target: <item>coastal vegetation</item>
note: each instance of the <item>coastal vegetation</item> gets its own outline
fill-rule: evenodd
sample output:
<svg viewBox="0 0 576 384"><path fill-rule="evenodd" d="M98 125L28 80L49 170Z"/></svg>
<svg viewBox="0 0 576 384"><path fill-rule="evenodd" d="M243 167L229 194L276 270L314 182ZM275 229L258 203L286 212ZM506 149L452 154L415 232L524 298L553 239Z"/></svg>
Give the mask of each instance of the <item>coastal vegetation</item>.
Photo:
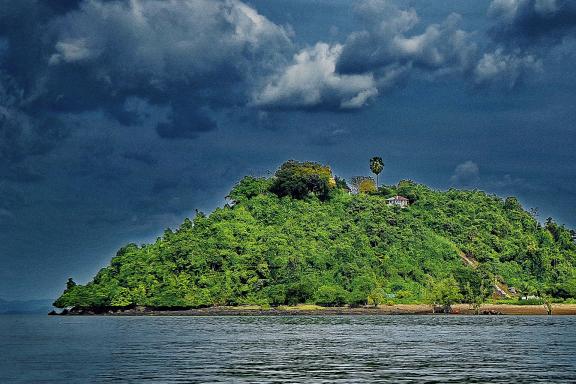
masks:
<svg viewBox="0 0 576 384"><path fill-rule="evenodd" d="M541 224L513 196L505 199L476 190L456 190L438 191L409 180L403 180L396 184L377 187L372 178L358 178L352 181L354 194L344 180L333 176L328 166L310 162L287 161L271 178L245 177L234 186L228 195L229 203L208 215L199 213L192 219L187 219L175 230L168 229L154 243L142 245L128 244L86 285L80 285L69 279L65 292L54 303L55 307L100 308L142 306L158 308L193 308L242 305L281 306L302 304L326 306L353 306L424 303L444 309L455 303L467 303L475 309L492 296L514 302L523 297L548 298L546 302L575 300L576 296L576 246L569 230L550 219ZM407 209L387 204L386 199L393 196L405 196L410 203ZM378 176L381 160L375 161L373 171Z"/></svg>

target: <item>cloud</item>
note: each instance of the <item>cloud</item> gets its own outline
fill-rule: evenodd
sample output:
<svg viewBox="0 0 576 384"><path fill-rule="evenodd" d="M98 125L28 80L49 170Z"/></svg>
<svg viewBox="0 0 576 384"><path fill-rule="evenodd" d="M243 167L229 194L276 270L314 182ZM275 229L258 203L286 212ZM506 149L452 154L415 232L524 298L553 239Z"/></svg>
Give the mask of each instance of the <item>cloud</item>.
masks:
<svg viewBox="0 0 576 384"><path fill-rule="evenodd" d="M576 3L572 0L494 0L490 3L488 15L497 21L491 32L493 37L498 41L514 45L520 45L529 48L531 44L548 42L559 43L568 35L574 35L576 28Z"/></svg>
<svg viewBox="0 0 576 384"><path fill-rule="evenodd" d="M160 137L168 139L193 139L197 137L200 132L207 132L216 129L217 123L205 112L192 109L187 110L181 106L182 109L172 108L172 113L168 121L158 123L156 127L156 131Z"/></svg>
<svg viewBox="0 0 576 384"><path fill-rule="evenodd" d="M70 78L70 72L81 75L88 74L88 81L99 95L93 99L84 97L84 92L71 87L59 87L54 84L45 96L53 100L57 93L62 107L74 105L73 99L81 99L80 108L91 108L105 106L109 110L117 111L127 97L137 96L152 104L180 106L172 109L172 119L157 129L163 138L190 138L195 126L199 133L217 125L207 123L202 113L188 111L209 106L221 107L237 103L244 103L246 83L284 59L285 50L291 45L287 30L273 23L242 2L234 0L219 1L197 0L141 0L104 3L100 1L85 2L75 11L54 22L54 27L58 32L53 54L48 58L52 72L61 74L54 79ZM189 123L183 130L181 122L192 115L200 117L199 121ZM106 100L112 100L112 105L106 106Z"/></svg>
<svg viewBox="0 0 576 384"><path fill-rule="evenodd" d="M289 31L271 22L252 8L238 0L193 0L43 1L25 0L17 3L3 1L0 13L0 37L2 41L0 68L6 71L17 86L20 102L16 109L24 119L41 116L100 111L124 125L139 125L142 120L141 114L127 108L129 101L136 98L152 107L164 107L170 110L170 118L156 128L161 138L188 139L215 128L218 124L205 111L246 104L249 97L249 86L253 81L284 62L292 47Z"/></svg>
<svg viewBox="0 0 576 384"><path fill-rule="evenodd" d="M0 72L0 179L22 182L34 182L41 179L26 161L29 157L43 155L51 151L57 144L68 136L68 130L61 120L54 116L40 113L33 115L27 114L22 108L22 91L11 77Z"/></svg>
<svg viewBox="0 0 576 384"><path fill-rule="evenodd" d="M277 53L279 47L289 45L289 39L285 30L271 22L243 3L233 0L224 1L192 0L143 0L110 2L92 1L83 3L78 11L69 13L55 23L58 38L49 61L53 64L64 63L86 65L90 63L102 69L96 76L99 80L111 82L134 92L141 84L160 90L176 82L198 85L218 78L225 81L234 81L252 66L248 61L258 57L271 60ZM224 76L222 69L229 71L228 76Z"/></svg>
<svg viewBox="0 0 576 384"><path fill-rule="evenodd" d="M480 179L480 173L478 165L474 162L469 160L456 166L453 174L450 179L450 180L453 185L470 186L477 184Z"/></svg>
<svg viewBox="0 0 576 384"><path fill-rule="evenodd" d="M491 43L481 47L475 40L476 33L470 33L460 28L461 16L452 13L442 22L421 26L419 16L414 8L400 8L387 0L365 0L357 3L355 12L365 28L349 35L343 44L335 43L329 44L321 42L303 49L296 54L291 62L266 78L253 94L252 105L262 109L347 110L354 110L364 107L374 98L385 93L410 77L416 77L432 80L448 75L460 75L475 86L495 85L513 89L529 73L541 70L541 60L532 54Z"/></svg>
<svg viewBox="0 0 576 384"><path fill-rule="evenodd" d="M474 80L478 85L493 84L497 84L512 88L518 84L527 74L542 71L542 61L534 55L523 53L519 51L512 53L506 53L503 48L498 48L493 52L484 54L475 67L473 72Z"/></svg>
<svg viewBox="0 0 576 384"><path fill-rule="evenodd" d="M351 110L358 109L368 104L370 100L390 89L409 76L421 74L430 78L451 73L465 74L472 71L478 59L476 44L471 40L471 34L459 28L460 16L453 14L448 16L443 23L426 25L422 33L415 32L420 20L414 8L402 9L385 0L366 0L358 3L355 10L365 29L350 34L343 44L329 44L320 42L297 53L292 62L267 79L253 95L253 105L260 108L279 109L306 109Z"/></svg>
<svg viewBox="0 0 576 384"><path fill-rule="evenodd" d="M253 95L253 105L262 108L295 109L299 108L309 109L318 108L341 109L356 109L365 105L370 99L378 94L375 81L372 74L350 75L342 75L335 72L336 62L341 54L343 47L339 44L330 45L325 43L319 43L314 46L303 49L294 56L293 62L276 74L271 76L263 87Z"/></svg>
<svg viewBox="0 0 576 384"><path fill-rule="evenodd" d="M470 38L470 34L459 28L460 16L456 14L450 14L442 24L431 24L425 27L422 33L413 32L420 21L414 8L401 9L384 0L370 0L359 3L356 11L367 29L352 33L347 39L342 53L337 64L337 71L343 73L357 73L369 71L381 71L385 74L390 67L403 66L413 71L418 70L423 72L450 71L462 71L467 69L471 64L477 48Z"/></svg>

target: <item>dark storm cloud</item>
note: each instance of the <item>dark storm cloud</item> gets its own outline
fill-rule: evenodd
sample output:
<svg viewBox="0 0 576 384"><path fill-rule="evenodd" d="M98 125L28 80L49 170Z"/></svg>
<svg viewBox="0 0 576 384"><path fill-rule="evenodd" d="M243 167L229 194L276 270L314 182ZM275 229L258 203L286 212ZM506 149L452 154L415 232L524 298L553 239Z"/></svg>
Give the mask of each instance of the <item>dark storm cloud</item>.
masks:
<svg viewBox="0 0 576 384"><path fill-rule="evenodd" d="M38 1L26 0L21 2L2 1L0 15L0 35L3 39L0 71L10 74L0 78L2 88L13 87L12 95L19 95L19 100L0 100L3 111L3 130L26 131L44 140L45 118L58 114L102 111L124 125L139 125L145 116L125 107L129 99L138 98L153 106L164 106L171 109L169 119L158 126L158 134L166 139L193 138L199 133L215 129L217 123L203 112L208 107L216 109L246 101L246 82L282 61L291 44L287 32L241 2L234 0L210 1L206 0L180 1L143 0L139 1Z"/></svg>
<svg viewBox="0 0 576 384"><path fill-rule="evenodd" d="M39 181L42 177L31 169L27 161L29 157L43 155L51 151L59 142L67 137L68 131L63 122L58 118L52 115L39 113L32 115L26 113L22 108L24 102L22 98L22 91L11 77L4 75L0 71L0 180L4 179L17 182L32 182Z"/></svg>
<svg viewBox="0 0 576 384"><path fill-rule="evenodd" d="M451 14L441 23L427 25L421 34L414 31L420 20L415 8L400 9L388 1L378 0L370 0L359 3L355 11L363 21L366 29L352 34L347 39L342 53L337 62L337 71L343 73L360 73L377 69L383 72L384 76L399 65L407 71L413 68L425 71L450 70L464 70L471 65L477 48L470 38L469 33L459 28L460 16L456 14Z"/></svg>
<svg viewBox="0 0 576 384"><path fill-rule="evenodd" d="M491 30L491 34L496 40L509 44L516 44L526 47L536 42L541 43L560 43L567 35L574 35L576 28L576 3L572 0L493 0L489 9L489 15L498 22Z"/></svg>
<svg viewBox="0 0 576 384"><path fill-rule="evenodd" d="M169 118L168 122L162 122L157 124L156 131L160 137L168 139L193 139L197 137L200 132L207 132L216 129L217 123L204 112L193 109L187 110L183 109L173 108L172 114Z"/></svg>

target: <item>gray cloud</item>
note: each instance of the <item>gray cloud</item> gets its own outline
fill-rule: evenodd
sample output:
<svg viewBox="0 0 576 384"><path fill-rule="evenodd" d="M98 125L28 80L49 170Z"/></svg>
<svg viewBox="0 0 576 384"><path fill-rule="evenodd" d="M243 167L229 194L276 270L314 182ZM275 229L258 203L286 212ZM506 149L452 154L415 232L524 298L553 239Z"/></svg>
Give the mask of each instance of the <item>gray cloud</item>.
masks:
<svg viewBox="0 0 576 384"><path fill-rule="evenodd" d="M169 118L156 128L160 137L174 139L195 137L199 133L215 129L218 124L204 111L247 103L249 83L283 61L291 47L289 32L260 15L252 8L237 0L194 0L42 1L26 0L15 3L2 0L0 15L1 60L0 69L11 75L0 79L3 88L14 83L12 97L18 94L18 100L0 100L4 131L32 132L42 139L46 131L41 127L48 116L89 111L101 111L124 125L140 125L143 111L130 110L127 106L132 99L138 98L150 106L161 106L169 109ZM17 152L19 146L10 145L11 152Z"/></svg>
<svg viewBox="0 0 576 384"><path fill-rule="evenodd" d="M528 47L535 42L545 42L549 41L560 42L568 35L573 34L576 30L576 3L571 0L492 0L489 9L489 16L493 17L497 23L491 31L492 35L496 40L511 44Z"/></svg>
<svg viewBox="0 0 576 384"><path fill-rule="evenodd" d="M575 36L576 26L576 3L570 0L492 0L489 6L488 14L495 22L489 33L497 47L491 52L486 52L474 68L473 75L476 85L497 84L503 84L511 88L528 76L543 71L543 61L552 48L565 42L568 37Z"/></svg>
<svg viewBox="0 0 576 384"><path fill-rule="evenodd" d="M512 52L507 52L502 48L498 48L493 52L485 53L476 65L473 71L473 79L477 85L496 84L510 88L514 87L530 73L539 72L543 70L542 60L534 55L516 50Z"/></svg>
<svg viewBox="0 0 576 384"><path fill-rule="evenodd" d="M292 45L285 29L274 24L240 1L233 0L213 1L203 0L171 1L145 0L102 3L98 1L83 3L78 11L72 12L52 24L58 31L53 53L48 60L53 71L65 70L68 78L70 71L83 74L87 71L94 86L102 94L94 101L101 106L105 100L113 100L113 105L107 108L117 113L127 96L138 96L153 104L172 106L172 118L157 129L162 138L191 138L193 131L202 132L216 127L198 110L210 105L219 107L245 102L246 83L283 60L285 52ZM64 98L76 98L78 92L69 88L62 90L55 87L65 107L72 103ZM192 115L199 117L199 121L182 124ZM83 98L89 105L92 100ZM56 96L47 94L52 99Z"/></svg>
<svg viewBox="0 0 576 384"><path fill-rule="evenodd" d="M427 25L422 33L414 32L419 23L419 17L414 8L401 9L384 0L368 0L360 3L357 7L357 13L365 23L366 30L353 33L347 39L344 50L337 63L337 71L344 73L355 73L373 70L386 71L391 66L403 65L411 68L429 72L444 70L462 71L467 69L472 63L477 48L470 38L469 33L459 28L460 16L456 14L449 15L443 23Z"/></svg>
<svg viewBox="0 0 576 384"><path fill-rule="evenodd" d="M391 88L412 73L421 73L433 75L467 71L472 67L477 46L471 41L468 33L458 28L460 17L452 13L443 23L428 25L422 33L413 33L419 21L418 15L414 9L401 9L384 0L365 0L357 4L356 12L366 29L350 34L344 43L320 43L303 49L295 55L292 62L267 78L253 96L253 105L266 109L351 110L358 109L366 105L379 94Z"/></svg>
<svg viewBox="0 0 576 384"><path fill-rule="evenodd" d="M173 107L171 115L169 117L168 121L158 123L156 127L156 131L160 137L168 139L193 139L197 137L199 133L206 132L216 129L217 124L205 111L201 111L194 109L186 109L184 105L179 107Z"/></svg>
<svg viewBox="0 0 576 384"><path fill-rule="evenodd" d="M460 27L462 16L452 13L442 23L422 24L415 8L401 8L387 0L364 0L356 3L355 12L364 29L351 33L343 43L319 43L301 50L295 54L291 62L263 80L252 95L252 105L262 109L355 110L368 105L376 96L384 94L410 77L414 77L433 81L442 76L459 75L475 87L495 86L511 89L523 81L528 75L542 70L542 59L536 55L519 48L492 41L478 42L479 33L466 31Z"/></svg>
<svg viewBox="0 0 576 384"><path fill-rule="evenodd" d="M26 160L31 156L37 156L45 154L52 150L59 142L68 136L68 130L61 120L51 114L44 114L28 115L22 108L22 91L16 84L11 77L4 75L0 71L0 179L22 182L32 182L40 180L41 176L34 172Z"/></svg>

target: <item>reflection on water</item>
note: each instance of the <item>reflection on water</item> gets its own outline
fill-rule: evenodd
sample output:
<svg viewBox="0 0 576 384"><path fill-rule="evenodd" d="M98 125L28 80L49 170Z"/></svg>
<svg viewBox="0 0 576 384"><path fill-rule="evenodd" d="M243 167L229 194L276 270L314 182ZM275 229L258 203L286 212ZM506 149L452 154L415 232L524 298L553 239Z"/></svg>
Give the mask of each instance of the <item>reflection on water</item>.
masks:
<svg viewBox="0 0 576 384"><path fill-rule="evenodd" d="M267 383L305 382L310 383L363 383L386 382L414 383L477 382L544 382L549 383L576 382L576 317L489 317L439 316L229 317L84 317L0 316L0 382L126 382L198 383L202 382Z"/></svg>

